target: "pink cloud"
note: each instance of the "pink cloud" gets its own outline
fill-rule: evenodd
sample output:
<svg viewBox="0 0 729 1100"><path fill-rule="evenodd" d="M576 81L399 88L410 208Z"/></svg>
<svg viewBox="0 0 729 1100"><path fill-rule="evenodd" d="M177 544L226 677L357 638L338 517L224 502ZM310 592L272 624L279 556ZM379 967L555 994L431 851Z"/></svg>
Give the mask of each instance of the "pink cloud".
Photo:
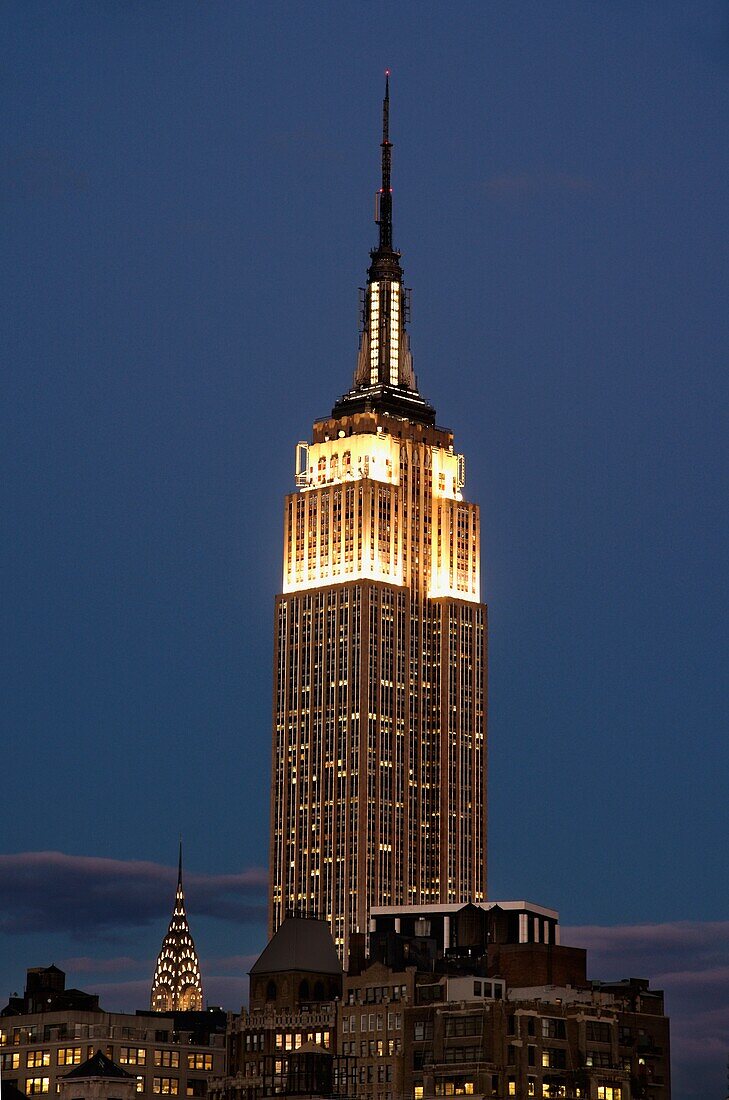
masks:
<svg viewBox="0 0 729 1100"><path fill-rule="evenodd" d="M724 1086L726 1058L729 1047L729 921L676 921L672 922L607 927L593 926L562 928L562 943L587 948L590 976L611 979L634 975L650 978L651 987L665 990L666 1009L671 1019L671 1041L674 1076L674 1096L683 1100L702 1100L709 1095L721 1095Z"/></svg>

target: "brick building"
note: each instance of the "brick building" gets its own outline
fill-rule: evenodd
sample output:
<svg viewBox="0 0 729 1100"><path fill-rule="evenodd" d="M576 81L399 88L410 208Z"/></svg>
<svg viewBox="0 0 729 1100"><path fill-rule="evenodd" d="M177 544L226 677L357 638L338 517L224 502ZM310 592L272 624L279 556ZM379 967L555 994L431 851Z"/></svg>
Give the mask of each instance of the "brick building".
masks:
<svg viewBox="0 0 729 1100"><path fill-rule="evenodd" d="M363 937L353 936L348 972L342 975L326 923L313 920L287 919L251 971L251 1008L230 1023L228 1077L211 1083L211 1100L256 1100L266 1097L356 1097L360 1100L434 1100L441 1097L601 1100L670 1100L669 1031L661 994L640 978L607 983L587 980L585 950L560 944L557 913L523 901L461 906L410 907L373 910L368 952ZM311 993L317 980L328 999L312 1002Z"/></svg>

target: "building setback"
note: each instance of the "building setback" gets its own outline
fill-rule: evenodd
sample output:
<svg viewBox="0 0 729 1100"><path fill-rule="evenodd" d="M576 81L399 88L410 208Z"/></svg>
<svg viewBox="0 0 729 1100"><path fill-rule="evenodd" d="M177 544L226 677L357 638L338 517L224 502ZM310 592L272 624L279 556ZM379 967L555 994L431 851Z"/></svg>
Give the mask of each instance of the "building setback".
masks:
<svg viewBox="0 0 729 1100"><path fill-rule="evenodd" d="M479 507L464 500L465 460L455 449L453 432L435 425L435 410L418 392L406 327L410 307L398 251L393 248L390 174L389 89L385 89L378 247L372 251L363 299L360 349L352 388L335 403L331 416L314 424L312 441L297 445L296 491L285 498L283 592L276 598L269 929L272 936L289 911L308 912L328 921L340 957L346 961L351 934L367 932L371 906L481 901L486 898L486 710L487 610L480 600Z"/></svg>

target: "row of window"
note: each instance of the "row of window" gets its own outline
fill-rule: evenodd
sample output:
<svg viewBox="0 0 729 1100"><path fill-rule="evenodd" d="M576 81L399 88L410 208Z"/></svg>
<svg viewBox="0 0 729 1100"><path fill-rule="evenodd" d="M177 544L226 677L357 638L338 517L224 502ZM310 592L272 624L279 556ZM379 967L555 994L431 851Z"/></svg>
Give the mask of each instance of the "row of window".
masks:
<svg viewBox="0 0 729 1100"><path fill-rule="evenodd" d="M178 1078L168 1077L154 1077L152 1083L152 1093L159 1095L169 1095L176 1096L180 1094L180 1083ZM19 1083L27 1095L49 1094L50 1088L50 1078L45 1076L27 1077L24 1084ZM203 1079L196 1079L187 1081L185 1092L186 1097L205 1097L207 1092L207 1081ZM145 1092L143 1077L139 1076L136 1080L136 1093ZM60 1091L60 1084L57 1084L56 1089Z"/></svg>
<svg viewBox="0 0 729 1100"><path fill-rule="evenodd" d="M435 1096L449 1096L474 1095L474 1082L460 1077L455 1078L440 1078L435 1083ZM423 1100L424 1092L423 1085L414 1085L414 1100Z"/></svg>
<svg viewBox="0 0 729 1100"><path fill-rule="evenodd" d="M385 1013L364 1013L359 1016L359 1032L384 1030L385 1024ZM402 1013L388 1012L386 1016L388 1030L400 1030L402 1026ZM348 1016L344 1015L342 1019L342 1033L356 1033L357 1029L357 1015Z"/></svg>
<svg viewBox="0 0 729 1100"><path fill-rule="evenodd" d="M354 1041L342 1043L342 1054L346 1055L355 1056L359 1053L360 1057L376 1057L393 1056L402 1052L402 1042L400 1038L387 1040L365 1040L358 1044Z"/></svg>
<svg viewBox="0 0 729 1100"><path fill-rule="evenodd" d="M313 1042L328 1049L330 1045L330 1030L314 1030L306 1032L277 1032L275 1036L275 1049L290 1051L299 1049L303 1042Z"/></svg>
<svg viewBox="0 0 729 1100"><path fill-rule="evenodd" d="M93 1047L84 1048L77 1046L73 1047L59 1048L56 1052L56 1066L77 1066L93 1054ZM122 1046L117 1059L121 1065L147 1065L147 1049L143 1048ZM42 1068L51 1066L52 1051L48 1049L37 1049L26 1051L25 1068ZM154 1066L180 1068L180 1051L154 1049ZM213 1066L212 1054L197 1052L186 1054L188 1070L212 1070ZM0 1067L4 1070L19 1069L21 1056L19 1052L8 1052L0 1055Z"/></svg>
<svg viewBox="0 0 729 1100"><path fill-rule="evenodd" d="M590 1095L579 1086L575 1088L566 1082L552 1079L543 1081L541 1095L546 1100L553 1100L553 1098L574 1097L586 1097ZM598 1100L622 1100L622 1087L615 1085L598 1085L597 1092ZM535 1077L527 1077L527 1097L537 1097L537 1081ZM507 1082L507 1096L512 1097L518 1096L516 1078L510 1077Z"/></svg>
<svg viewBox="0 0 729 1100"><path fill-rule="evenodd" d="M357 988L350 988L347 994L348 1004L352 1005L356 1003L380 1003L387 998L397 1001L407 996L407 985L395 985L393 986L370 986L363 989Z"/></svg>
<svg viewBox="0 0 729 1100"><path fill-rule="evenodd" d="M171 1033L167 1030L147 1030L142 1028L72 1023L56 1025L46 1024L33 1024L29 1026L17 1026L10 1029L0 1029L0 1046L14 1045L14 1046L40 1042L77 1041L93 1038L119 1040L132 1040L162 1043L169 1043Z"/></svg>

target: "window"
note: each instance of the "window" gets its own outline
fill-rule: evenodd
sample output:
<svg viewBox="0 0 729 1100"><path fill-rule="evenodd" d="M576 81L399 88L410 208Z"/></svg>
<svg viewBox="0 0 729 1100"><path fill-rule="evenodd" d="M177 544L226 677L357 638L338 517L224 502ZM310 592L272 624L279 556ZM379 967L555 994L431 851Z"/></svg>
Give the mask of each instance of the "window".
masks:
<svg viewBox="0 0 729 1100"><path fill-rule="evenodd" d="M509 1077L507 1082L508 1088L507 1087L508 1096L516 1096L516 1079L513 1077Z"/></svg>
<svg viewBox="0 0 729 1100"><path fill-rule="evenodd" d="M146 1064L146 1050L142 1048L124 1047L123 1045L120 1049L119 1063L123 1065L140 1065L142 1066Z"/></svg>
<svg viewBox="0 0 729 1100"><path fill-rule="evenodd" d="M433 1039L433 1020L427 1021L416 1021L414 1024L414 1028L413 1037L414 1041L427 1041Z"/></svg>
<svg viewBox="0 0 729 1100"><path fill-rule="evenodd" d="M3 1070L18 1069L19 1065L20 1057L19 1053L16 1052L12 1053L3 1053L0 1060L0 1068Z"/></svg>
<svg viewBox="0 0 729 1100"><path fill-rule="evenodd" d="M179 1068L179 1051L161 1050L155 1048L154 1055L154 1065L169 1068Z"/></svg>
<svg viewBox="0 0 729 1100"><path fill-rule="evenodd" d="M37 1094L48 1093L49 1089L49 1077L33 1077L26 1079L25 1090L27 1095L33 1095Z"/></svg>
<svg viewBox="0 0 729 1100"><path fill-rule="evenodd" d="M598 1085L598 1100L622 1100L622 1090L620 1086L608 1085Z"/></svg>
<svg viewBox="0 0 729 1100"><path fill-rule="evenodd" d="M189 1070L212 1070L212 1054L194 1053L187 1056L187 1066Z"/></svg>
<svg viewBox="0 0 729 1100"><path fill-rule="evenodd" d="M593 1042L609 1043L611 1030L609 1022L595 1021L589 1020L586 1026L586 1036L588 1041Z"/></svg>
<svg viewBox="0 0 729 1100"><path fill-rule="evenodd" d="M482 1048L479 1046L464 1046L462 1047L446 1047L443 1053L443 1062L446 1064L457 1064L473 1062L478 1062L483 1059Z"/></svg>
<svg viewBox="0 0 729 1100"><path fill-rule="evenodd" d="M471 1014L469 1015L451 1015L445 1017L445 1034L447 1037L458 1036L472 1036L480 1034L482 1023L482 1018L480 1014Z"/></svg>
<svg viewBox="0 0 729 1100"><path fill-rule="evenodd" d="M423 1100L423 1085L414 1085L414 1100Z"/></svg>
<svg viewBox="0 0 729 1100"><path fill-rule="evenodd" d="M587 1049L585 1062L588 1067L612 1067L612 1056L610 1050L591 1050Z"/></svg>
<svg viewBox="0 0 729 1100"><path fill-rule="evenodd" d="M542 1053L542 1066L545 1068L553 1068L562 1069L566 1068L566 1051L563 1049L544 1049Z"/></svg>
<svg viewBox="0 0 729 1100"><path fill-rule="evenodd" d="M26 1065L29 1068L39 1068L50 1065L50 1050L32 1050L27 1052Z"/></svg>
<svg viewBox="0 0 729 1100"><path fill-rule="evenodd" d="M136 1093L143 1093L145 1090L145 1083L144 1076L138 1075L136 1078Z"/></svg>
<svg viewBox="0 0 729 1100"><path fill-rule="evenodd" d="M566 1038L566 1034L565 1021L562 1019L548 1018L542 1018L542 1034L543 1038L563 1040Z"/></svg>
<svg viewBox="0 0 729 1100"><path fill-rule="evenodd" d="M186 1090L186 1095L189 1097L202 1097L206 1096L207 1090L207 1081L204 1079L188 1079Z"/></svg>
<svg viewBox="0 0 729 1100"><path fill-rule="evenodd" d="M153 1093L164 1095L178 1095L179 1087L179 1082L177 1078L165 1077L153 1077Z"/></svg>
<svg viewBox="0 0 729 1100"><path fill-rule="evenodd" d="M530 1098L536 1096L536 1077L527 1077L527 1094Z"/></svg>
<svg viewBox="0 0 729 1100"><path fill-rule="evenodd" d="M458 1078L449 1078L437 1079L435 1083L435 1092L436 1096L452 1096L473 1095L474 1089L474 1082L460 1077Z"/></svg>
<svg viewBox="0 0 729 1100"><path fill-rule="evenodd" d="M70 1047L68 1048L59 1048L57 1052L57 1063L59 1066L72 1065L77 1065L81 1064L81 1047Z"/></svg>

